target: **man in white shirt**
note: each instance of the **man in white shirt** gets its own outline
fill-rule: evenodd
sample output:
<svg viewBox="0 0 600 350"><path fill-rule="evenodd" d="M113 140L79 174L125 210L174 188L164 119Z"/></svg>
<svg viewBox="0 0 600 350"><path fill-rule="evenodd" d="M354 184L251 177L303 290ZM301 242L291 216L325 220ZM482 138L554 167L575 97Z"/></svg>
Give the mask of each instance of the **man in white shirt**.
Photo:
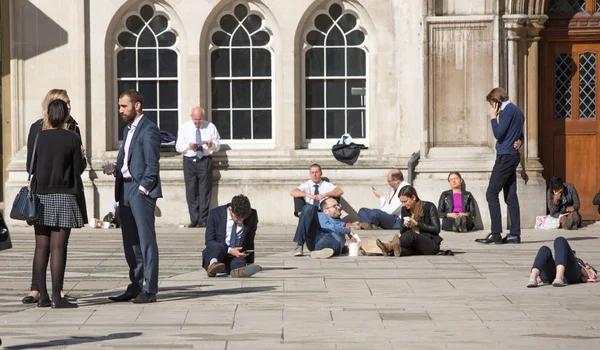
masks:
<svg viewBox="0 0 600 350"><path fill-rule="evenodd" d="M319 212L320 201L328 197L332 197L337 198L343 195L344 191L331 183L322 179L322 170L319 164L311 164L309 171L310 179L293 190L289 193L294 197L294 215L300 217L302 212L312 208L307 208L305 207L315 206ZM293 240L298 244L294 250L294 256L303 256L303 247L305 240L303 234L297 232Z"/></svg>
<svg viewBox="0 0 600 350"><path fill-rule="evenodd" d="M375 209L361 208L358 213L360 229L370 229L380 227L384 229L401 229L401 220L400 216L401 204L398 194L401 188L409 184L405 182L402 172L398 169L391 169L387 175L387 181L391 188L390 198L388 199L384 196L382 192L373 187L373 194L380 200L380 209Z"/></svg>
<svg viewBox="0 0 600 350"><path fill-rule="evenodd" d="M176 146L176 150L183 154L183 167L186 190L186 197L190 218L190 223L187 227L206 227L212 189L212 154L219 151L220 147L220 137L215 125L203 119L205 114L203 109L197 106L193 108L190 115L191 120L180 126Z"/></svg>

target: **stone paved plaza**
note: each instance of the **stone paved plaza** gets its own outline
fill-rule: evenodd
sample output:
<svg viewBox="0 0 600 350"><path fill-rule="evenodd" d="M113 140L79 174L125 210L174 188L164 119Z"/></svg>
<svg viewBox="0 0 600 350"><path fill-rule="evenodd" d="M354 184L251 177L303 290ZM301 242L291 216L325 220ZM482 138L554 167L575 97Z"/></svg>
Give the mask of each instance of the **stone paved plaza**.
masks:
<svg viewBox="0 0 600 350"><path fill-rule="evenodd" d="M70 239L65 289L70 295L79 296L79 309L55 310L20 304L29 287L34 243L32 228L14 228L11 232L14 249L0 252L0 334L4 349L112 349L476 349L597 349L600 336L600 284L580 284L558 289L548 285L537 289L525 289L530 267L537 249L559 235L567 237L579 256L600 267L600 224L594 224L574 232L524 230L522 245L479 245L472 240L486 234L482 232L463 234L444 233L442 247L456 251L456 256L380 257L339 257L327 260L314 260L307 256L296 258L291 256L293 227L260 227L257 236L257 261L264 271L249 279L235 279L228 277L208 278L201 268L201 255L204 239L201 229L159 228L160 266L160 286L158 304L109 303L106 296L120 294L128 283L127 270L122 250L120 230L86 229L74 231ZM395 231L360 231L361 238L378 237L390 238Z"/></svg>

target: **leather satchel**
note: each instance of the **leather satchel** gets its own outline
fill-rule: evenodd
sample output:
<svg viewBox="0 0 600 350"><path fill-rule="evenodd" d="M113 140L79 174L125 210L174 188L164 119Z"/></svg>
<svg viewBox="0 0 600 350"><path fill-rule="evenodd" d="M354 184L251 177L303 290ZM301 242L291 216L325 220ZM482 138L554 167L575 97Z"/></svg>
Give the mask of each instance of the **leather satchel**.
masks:
<svg viewBox="0 0 600 350"><path fill-rule="evenodd" d="M37 197L31 190L31 180L34 161L35 163L35 154L39 132L35 140L32 155L28 178L28 185L21 188L14 201L10 214L10 218L16 220L21 220L26 221L35 219L37 215Z"/></svg>

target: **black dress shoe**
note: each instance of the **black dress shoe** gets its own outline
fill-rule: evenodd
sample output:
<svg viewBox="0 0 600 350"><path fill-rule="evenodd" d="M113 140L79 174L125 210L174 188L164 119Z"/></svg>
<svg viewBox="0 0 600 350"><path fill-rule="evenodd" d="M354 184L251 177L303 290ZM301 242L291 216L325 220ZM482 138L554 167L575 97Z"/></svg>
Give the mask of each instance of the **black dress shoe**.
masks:
<svg viewBox="0 0 600 350"><path fill-rule="evenodd" d="M51 302L50 299L40 299L37 304L37 307L49 307L51 306Z"/></svg>
<svg viewBox="0 0 600 350"><path fill-rule="evenodd" d="M65 299L70 302L74 302L78 300L78 298L77 297L73 297L65 294L63 297Z"/></svg>
<svg viewBox="0 0 600 350"><path fill-rule="evenodd" d="M520 235L515 235L509 234L502 239L502 243L507 243L520 244L521 242L521 240Z"/></svg>
<svg viewBox="0 0 600 350"><path fill-rule="evenodd" d="M23 298L22 301L23 304L34 304L38 302L39 300L40 299L36 299L32 296L27 296Z"/></svg>
<svg viewBox="0 0 600 350"><path fill-rule="evenodd" d="M493 243L497 244L501 244L503 243L502 239L501 234L497 234L491 233L485 238L479 239L475 239L475 242L479 243L488 244Z"/></svg>
<svg viewBox="0 0 600 350"><path fill-rule="evenodd" d="M52 301L51 303L51 307L52 309L61 308L78 308L78 305L70 302L65 299L66 298L61 298L60 301L54 302L56 301Z"/></svg>
<svg viewBox="0 0 600 350"><path fill-rule="evenodd" d="M139 304L156 302L157 298L155 293L153 293L141 292L136 298L131 301L134 303Z"/></svg>
<svg viewBox="0 0 600 350"><path fill-rule="evenodd" d="M108 297L108 299L114 302L126 302L131 300L137 297L139 295L134 295L130 294L127 292L124 293L118 296L114 296Z"/></svg>
<svg viewBox="0 0 600 350"><path fill-rule="evenodd" d="M198 223L197 227L203 228L207 226L207 223L203 221L202 221Z"/></svg>
<svg viewBox="0 0 600 350"><path fill-rule="evenodd" d="M197 224L195 223L191 223L187 225L187 228L193 228L197 227Z"/></svg>

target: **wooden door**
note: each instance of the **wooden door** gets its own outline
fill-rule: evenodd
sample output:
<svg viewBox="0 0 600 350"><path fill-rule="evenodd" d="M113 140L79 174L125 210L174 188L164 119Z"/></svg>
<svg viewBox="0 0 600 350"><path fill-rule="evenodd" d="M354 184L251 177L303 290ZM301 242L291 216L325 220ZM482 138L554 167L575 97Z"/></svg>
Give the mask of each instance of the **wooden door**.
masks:
<svg viewBox="0 0 600 350"><path fill-rule="evenodd" d="M600 150L599 102L600 90L597 82L600 57L600 42L577 42L566 40L564 41L547 41L543 48L542 62L541 101L542 163L544 167L544 177L549 180L553 176L559 176L566 182L574 184L578 192L581 204L580 212L584 220L600 220L598 208L591 203L594 196L600 189Z"/></svg>

